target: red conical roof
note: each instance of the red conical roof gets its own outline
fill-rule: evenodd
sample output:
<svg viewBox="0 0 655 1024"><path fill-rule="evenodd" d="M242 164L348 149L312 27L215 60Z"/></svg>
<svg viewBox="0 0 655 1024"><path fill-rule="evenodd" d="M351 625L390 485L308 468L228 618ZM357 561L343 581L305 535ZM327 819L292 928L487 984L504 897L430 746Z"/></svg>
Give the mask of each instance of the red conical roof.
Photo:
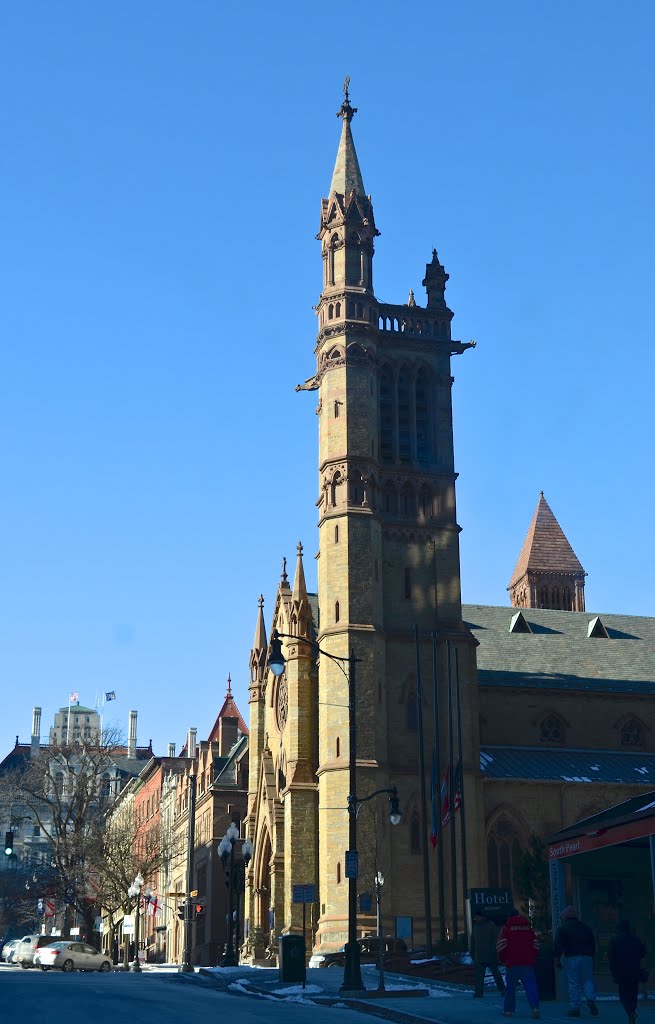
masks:
<svg viewBox="0 0 655 1024"><path fill-rule="evenodd" d="M584 570L548 504L542 491L510 582L510 588L529 571L548 573L584 574Z"/></svg>

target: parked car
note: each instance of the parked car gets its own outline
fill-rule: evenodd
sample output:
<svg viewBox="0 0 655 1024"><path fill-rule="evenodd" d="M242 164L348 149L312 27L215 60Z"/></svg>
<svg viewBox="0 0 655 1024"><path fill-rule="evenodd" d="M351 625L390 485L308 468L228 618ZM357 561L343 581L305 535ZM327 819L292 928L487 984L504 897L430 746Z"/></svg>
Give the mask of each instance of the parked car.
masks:
<svg viewBox="0 0 655 1024"><path fill-rule="evenodd" d="M21 967L25 969L33 967L35 954L40 948L48 945L57 939L51 935L34 934L25 936L21 940L14 957L14 962L20 963Z"/></svg>
<svg viewBox="0 0 655 1024"><path fill-rule="evenodd" d="M13 963L19 945L21 940L19 939L11 939L4 943L2 950L1 958L5 963Z"/></svg>
<svg viewBox="0 0 655 1024"><path fill-rule="evenodd" d="M61 940L42 947L37 951L34 961L35 966L40 966L42 970L58 969L64 972L70 972L74 970L109 972L112 968L112 963L108 958L93 947L81 941Z"/></svg>
<svg viewBox="0 0 655 1024"><path fill-rule="evenodd" d="M409 954L404 940L391 937L386 937L384 941L385 945L384 958L385 967L389 969L409 962ZM344 946L336 952L322 954L313 954L309 961L309 968L326 968L339 967L343 969L345 964L345 957ZM357 940L360 947L360 964L379 964L379 941L377 936L371 936Z"/></svg>

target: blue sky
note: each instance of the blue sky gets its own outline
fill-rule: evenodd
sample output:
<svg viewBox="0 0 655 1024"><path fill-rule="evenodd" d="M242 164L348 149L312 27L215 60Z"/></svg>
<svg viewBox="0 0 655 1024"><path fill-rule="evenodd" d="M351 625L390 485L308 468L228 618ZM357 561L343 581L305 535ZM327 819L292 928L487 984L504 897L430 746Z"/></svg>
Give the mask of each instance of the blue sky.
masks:
<svg viewBox="0 0 655 1024"><path fill-rule="evenodd" d="M180 743L189 724L206 737L223 698L228 671L240 709L247 716L248 659L260 591L270 616L283 554L293 563L297 540L305 543L308 583L315 587L317 469L315 395L293 391L312 371L321 265L315 234L336 155L342 80L350 73L356 146L379 229L374 271L376 292L383 301L404 302L411 287L422 302L421 278L434 245L447 269L455 338L476 339L477 348L454 360L455 440L464 601L500 604L540 492L544 492L586 570L588 609L652 615L653 229L652 44L655 10L650 2L438 2L321 4L255 4L23 0L0 11L0 432L0 679L3 707L0 756L29 735L32 705L43 706L43 734L72 689L89 705L105 690L117 691L111 714L126 729L129 708L139 710L139 742Z"/></svg>

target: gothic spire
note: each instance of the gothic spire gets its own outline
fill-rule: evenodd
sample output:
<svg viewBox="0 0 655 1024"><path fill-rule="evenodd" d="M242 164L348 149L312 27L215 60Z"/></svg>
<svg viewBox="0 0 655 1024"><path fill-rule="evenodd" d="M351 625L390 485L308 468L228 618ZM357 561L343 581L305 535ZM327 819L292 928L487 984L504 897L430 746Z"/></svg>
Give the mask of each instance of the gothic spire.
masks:
<svg viewBox="0 0 655 1024"><path fill-rule="evenodd" d="M336 116L342 118L342 131L329 194L336 193L346 197L353 191L362 196L366 195L352 134L350 123L357 109L351 106L349 98L349 76L346 76L344 84L344 98L341 107Z"/></svg>
<svg viewBox="0 0 655 1024"><path fill-rule="evenodd" d="M307 591L305 579L302 555L303 549L302 543L299 542L297 546L297 560L292 597L297 607L303 602L307 602Z"/></svg>
<svg viewBox="0 0 655 1024"><path fill-rule="evenodd" d="M253 651L256 652L266 651L267 647L267 640L263 609L264 600L261 594L258 600L258 613L255 634L253 644Z"/></svg>

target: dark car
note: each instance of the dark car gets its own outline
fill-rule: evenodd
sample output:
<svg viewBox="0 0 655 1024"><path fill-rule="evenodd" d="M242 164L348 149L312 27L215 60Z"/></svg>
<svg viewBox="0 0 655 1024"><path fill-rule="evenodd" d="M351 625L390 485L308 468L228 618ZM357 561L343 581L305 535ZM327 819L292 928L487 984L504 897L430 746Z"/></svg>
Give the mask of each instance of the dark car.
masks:
<svg viewBox="0 0 655 1024"><path fill-rule="evenodd" d="M404 940L390 937L386 937L384 941L384 964L387 969L409 963L409 952ZM345 954L343 946L340 950L330 953L320 953L312 955L309 962L309 968L318 968L339 967L343 969L345 964ZM377 936L370 936L357 941L360 948L360 963L365 964L379 964L379 941Z"/></svg>

